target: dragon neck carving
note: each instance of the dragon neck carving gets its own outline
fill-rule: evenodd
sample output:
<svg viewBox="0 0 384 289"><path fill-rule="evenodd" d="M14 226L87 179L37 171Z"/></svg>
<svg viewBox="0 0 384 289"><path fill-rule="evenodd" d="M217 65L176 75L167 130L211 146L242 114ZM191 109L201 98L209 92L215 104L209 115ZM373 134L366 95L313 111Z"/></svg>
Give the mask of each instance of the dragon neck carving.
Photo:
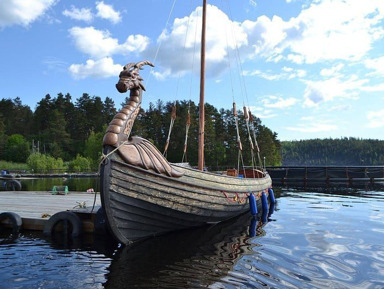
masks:
<svg viewBox="0 0 384 289"><path fill-rule="evenodd" d="M138 137L129 137L135 120L140 110L142 98L142 93L145 88L141 81L144 80L140 77L139 72L142 66L147 65L154 66L150 61L142 61L137 63L129 63L125 65L120 73L118 82L115 86L120 93L130 92L130 96L129 100L119 112L114 117L110 123L104 136L103 142L103 146L110 146L118 148L119 153L121 157L125 162L145 169L154 171L158 173L173 177L181 177L183 173L173 168L160 152L153 144L146 140Z"/></svg>
<svg viewBox="0 0 384 289"><path fill-rule="evenodd" d="M142 61L136 64L132 63L125 65L120 73L118 82L115 86L120 93L124 93L130 90L130 96L129 100L119 112L115 116L109 125L103 141L103 145L119 146L124 142L128 140L133 124L140 110L142 98L142 92L145 88L141 81L144 80L139 76L139 71L143 65L148 65L153 66L153 64L148 61Z"/></svg>

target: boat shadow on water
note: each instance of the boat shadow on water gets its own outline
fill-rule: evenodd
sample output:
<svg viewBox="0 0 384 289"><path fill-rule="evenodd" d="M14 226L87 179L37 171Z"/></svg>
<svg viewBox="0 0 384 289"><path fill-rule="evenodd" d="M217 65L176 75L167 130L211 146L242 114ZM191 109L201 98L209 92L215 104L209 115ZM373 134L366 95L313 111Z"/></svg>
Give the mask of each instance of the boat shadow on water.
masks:
<svg viewBox="0 0 384 289"><path fill-rule="evenodd" d="M274 204L272 204L269 211L254 217L247 213L228 221L193 229L182 230L142 241L129 246L121 247L112 258L113 259L109 268L110 272L107 276L107 281L104 285L105 288L181 288L204 287L217 282L226 277L233 267L242 256L254 254L255 247L260 246L252 240L265 235L264 225L271 221L270 217L274 210Z"/></svg>

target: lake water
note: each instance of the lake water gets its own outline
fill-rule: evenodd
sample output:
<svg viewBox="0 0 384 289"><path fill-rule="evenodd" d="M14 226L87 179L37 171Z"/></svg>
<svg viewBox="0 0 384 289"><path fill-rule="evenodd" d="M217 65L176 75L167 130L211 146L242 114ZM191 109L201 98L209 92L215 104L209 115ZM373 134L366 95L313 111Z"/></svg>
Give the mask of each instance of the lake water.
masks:
<svg viewBox="0 0 384 289"><path fill-rule="evenodd" d="M342 193L331 192L325 193L284 189L276 191L277 205L267 224L256 222L247 214L225 223L170 234L145 241L129 247L121 247L112 240L102 237L85 236L82 240L61 242L45 239L40 234L24 232L15 240L9 240L3 232L0 237L0 288L384 288L384 191L356 191L346 190Z"/></svg>
<svg viewBox="0 0 384 289"><path fill-rule="evenodd" d="M21 191L51 191L54 186L68 186L69 191L85 191L88 189L92 188L96 191L100 191L99 182L99 178L95 177L74 177L68 174L68 177L36 178L20 179L21 187ZM6 188L5 187L4 182L3 180L2 189Z"/></svg>

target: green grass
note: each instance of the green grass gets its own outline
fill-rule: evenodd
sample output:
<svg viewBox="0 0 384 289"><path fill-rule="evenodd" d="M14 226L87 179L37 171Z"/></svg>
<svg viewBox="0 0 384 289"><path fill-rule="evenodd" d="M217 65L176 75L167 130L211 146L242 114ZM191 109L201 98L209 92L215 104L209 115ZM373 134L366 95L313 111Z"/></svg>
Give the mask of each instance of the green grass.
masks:
<svg viewBox="0 0 384 289"><path fill-rule="evenodd" d="M25 170L29 170L29 168L27 164L25 163L18 163L10 162L2 160L0 160L0 170L8 170L13 171L15 170L20 171Z"/></svg>

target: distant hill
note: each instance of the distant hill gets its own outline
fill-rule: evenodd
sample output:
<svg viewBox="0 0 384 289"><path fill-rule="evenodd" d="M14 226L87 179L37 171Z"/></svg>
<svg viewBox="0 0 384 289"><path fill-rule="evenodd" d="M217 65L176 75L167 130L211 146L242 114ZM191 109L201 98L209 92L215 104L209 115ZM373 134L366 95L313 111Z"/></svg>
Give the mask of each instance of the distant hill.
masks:
<svg viewBox="0 0 384 289"><path fill-rule="evenodd" d="M281 141L282 159L283 165L290 166L295 166L338 165L346 166L353 165L384 165L384 140L350 138L349 138L343 138L339 139L316 139L296 141Z"/></svg>

